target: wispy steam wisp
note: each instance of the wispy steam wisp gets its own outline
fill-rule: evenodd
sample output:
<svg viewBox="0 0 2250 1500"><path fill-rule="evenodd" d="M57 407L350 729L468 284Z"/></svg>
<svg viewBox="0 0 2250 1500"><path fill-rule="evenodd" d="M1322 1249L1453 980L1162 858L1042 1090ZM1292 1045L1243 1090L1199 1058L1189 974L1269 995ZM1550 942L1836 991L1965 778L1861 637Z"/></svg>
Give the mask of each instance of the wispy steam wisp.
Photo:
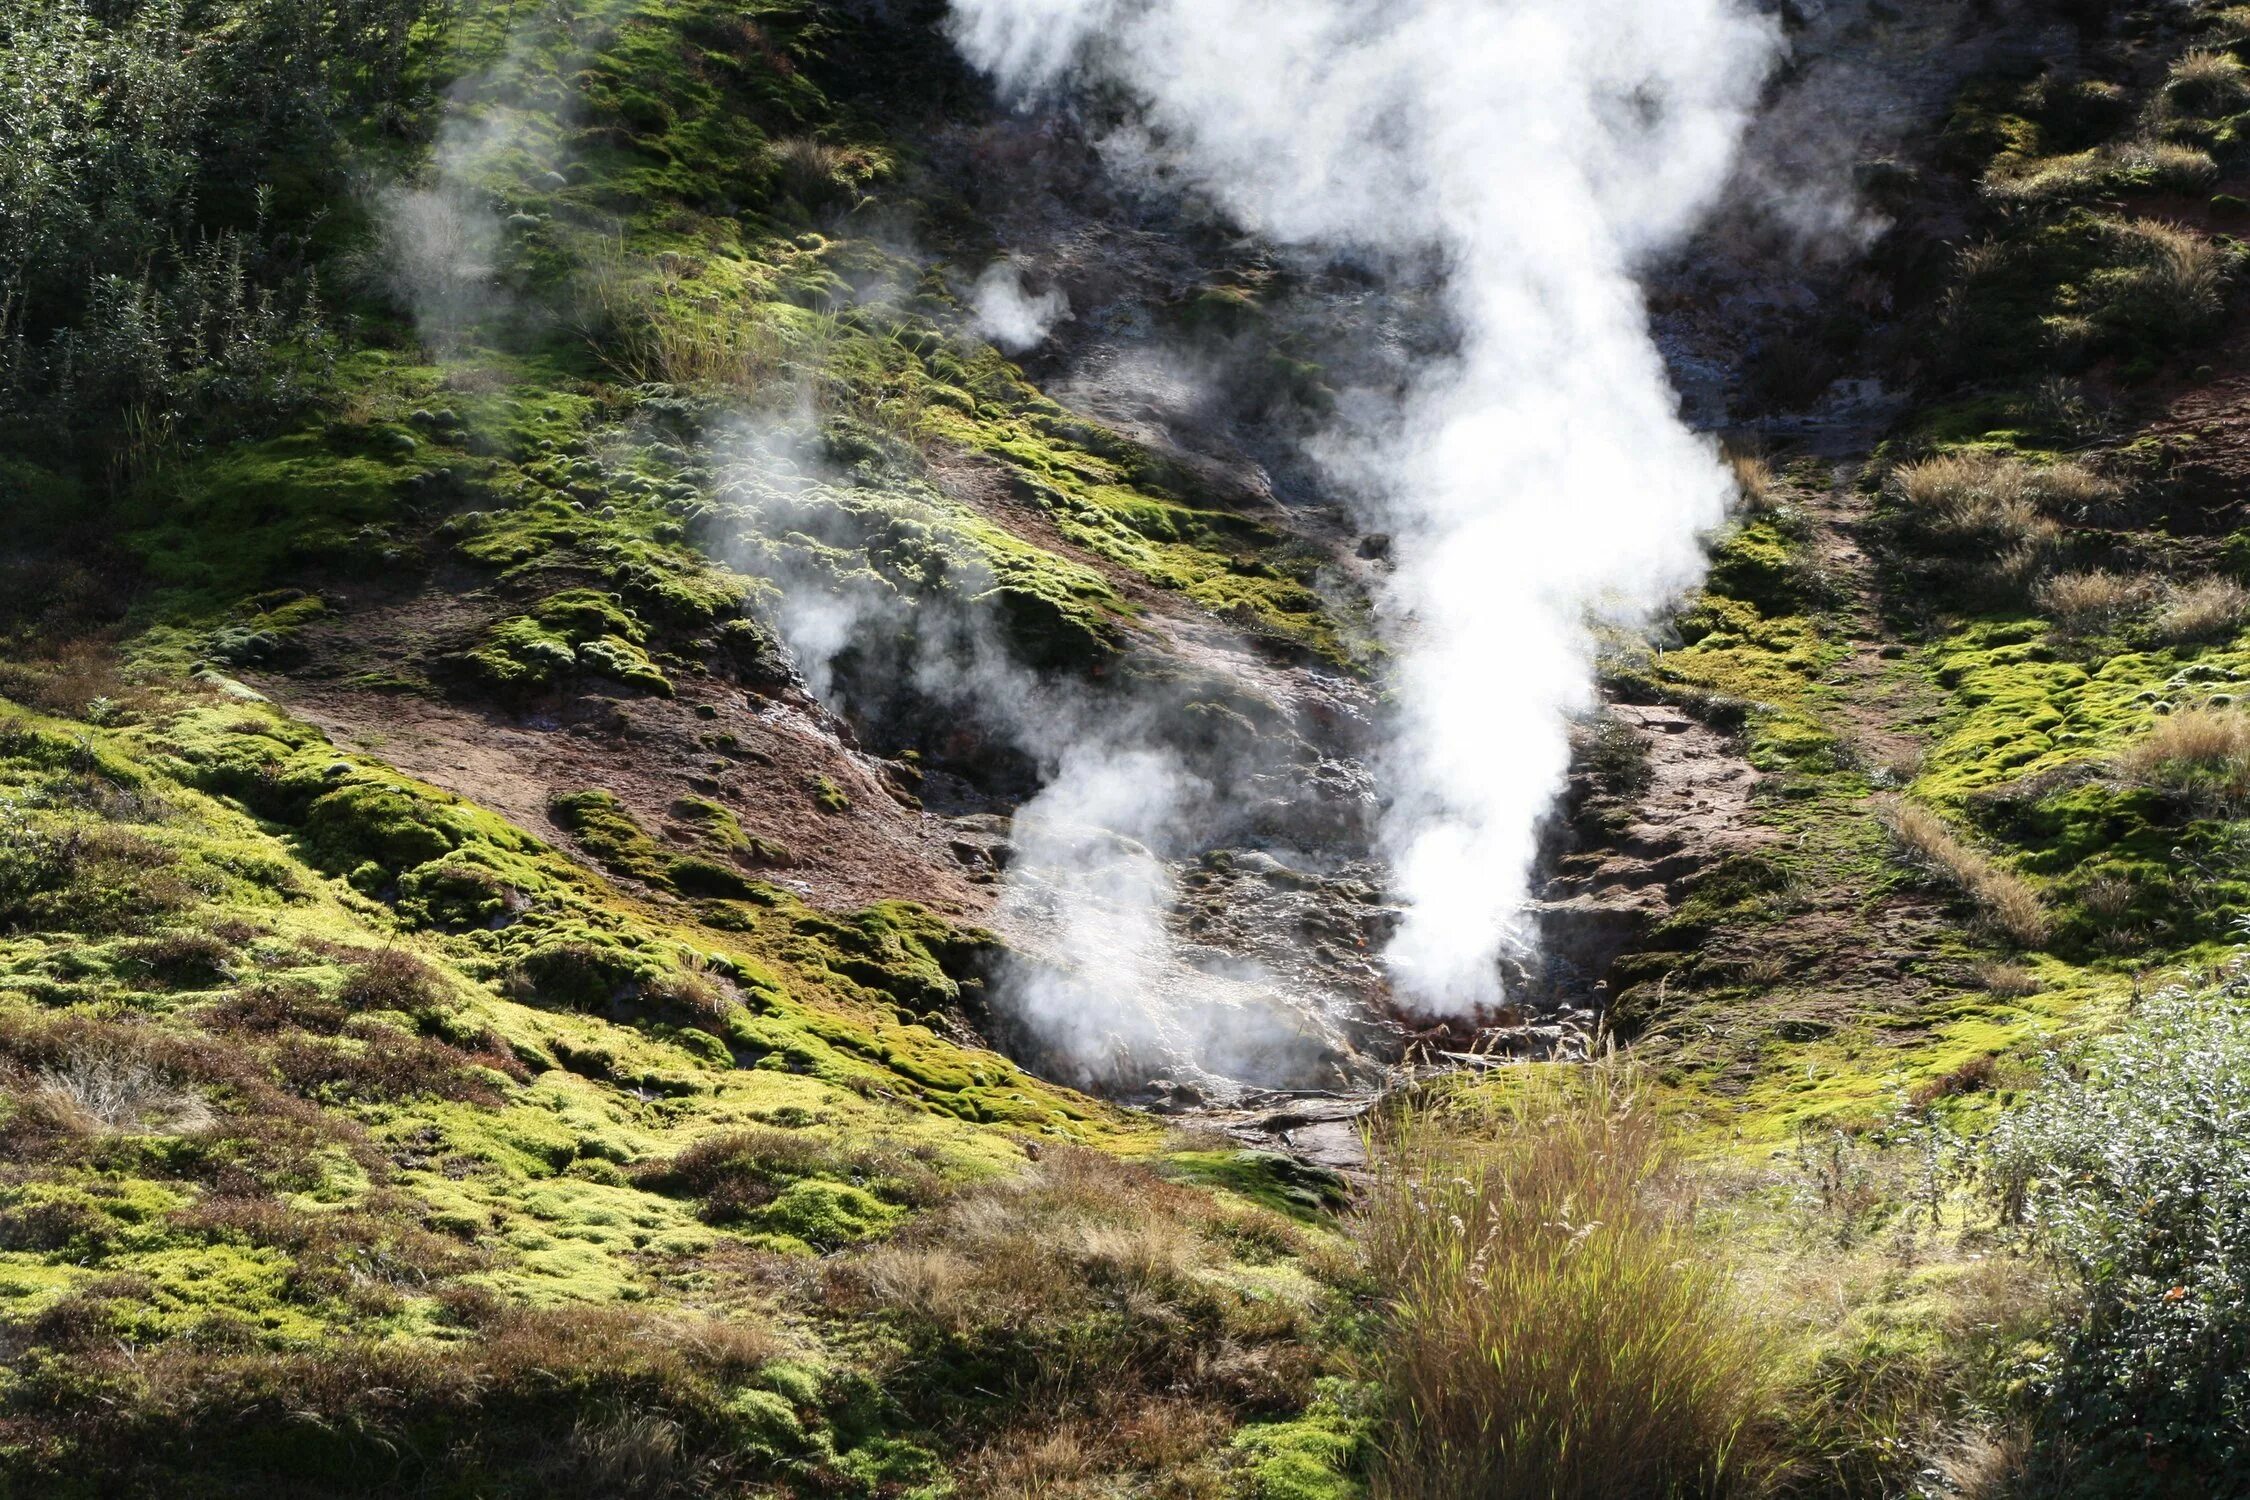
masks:
<svg viewBox="0 0 2250 1500"><path fill-rule="evenodd" d="M1327 456L1364 492L1369 521L1394 532L1397 567L1385 606L1399 652L1396 729L1384 766L1391 802L1384 835L1409 912L1388 954L1404 998L1433 1011L1463 1011L1498 996L1499 959L1521 918L1539 828L1567 769L1566 719L1592 703L1590 618L1634 621L1663 606L1699 575L1703 535L1724 518L1728 490L1709 444L1686 431L1648 328L1635 272L1688 233L1722 188L1777 41L1772 25L1738 0L953 0L956 39L969 58L1026 98L1084 79L1122 85L1139 117L1107 142L1111 156L1195 185L1264 236L1398 265L1442 263L1455 352L1377 420L1329 435Z"/></svg>
<svg viewBox="0 0 2250 1500"><path fill-rule="evenodd" d="M1057 288L1034 294L1025 287L1021 268L1011 261L1001 260L988 267L972 288L971 301L977 332L1008 353L1022 353L1042 343L1056 324L1069 314L1068 300Z"/></svg>

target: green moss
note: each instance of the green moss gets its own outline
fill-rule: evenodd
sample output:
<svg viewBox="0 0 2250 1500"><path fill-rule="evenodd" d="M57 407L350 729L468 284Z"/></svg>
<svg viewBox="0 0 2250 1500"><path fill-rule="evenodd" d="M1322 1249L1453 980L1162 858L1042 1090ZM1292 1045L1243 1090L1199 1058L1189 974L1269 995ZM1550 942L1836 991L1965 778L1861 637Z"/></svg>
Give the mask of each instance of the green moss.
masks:
<svg viewBox="0 0 2250 1500"><path fill-rule="evenodd" d="M1244 1427L1231 1439L1230 1450L1240 1466L1244 1492L1250 1500L1354 1500L1367 1492L1361 1476L1374 1423L1357 1409L1365 1404L1367 1391L1340 1381L1323 1381L1321 1396L1304 1416L1293 1420L1258 1423Z"/></svg>
<svg viewBox="0 0 2250 1500"><path fill-rule="evenodd" d="M672 684L642 649L647 636L644 626L615 597L580 588L548 597L528 614L503 620L488 630L481 644L466 654L465 661L480 680L496 690L516 694L546 689L579 671L601 676L663 696L673 696Z"/></svg>
<svg viewBox="0 0 2250 1500"><path fill-rule="evenodd" d="M1175 1152L1165 1158L1166 1165L1190 1181L1222 1188L1276 1211L1303 1218L1339 1212L1349 1202L1349 1187L1339 1174L1281 1153L1251 1150Z"/></svg>
<svg viewBox="0 0 2250 1500"><path fill-rule="evenodd" d="M903 1217L903 1211L880 1200L863 1188L819 1178L804 1178L787 1185L770 1204L752 1214L747 1222L756 1228L824 1251L858 1243L885 1233Z"/></svg>
<svg viewBox="0 0 2250 1500"><path fill-rule="evenodd" d="M664 849L644 831L614 795L604 790L592 789L555 795L549 802L549 815L601 864L615 874L655 884L667 883L669 857Z"/></svg>

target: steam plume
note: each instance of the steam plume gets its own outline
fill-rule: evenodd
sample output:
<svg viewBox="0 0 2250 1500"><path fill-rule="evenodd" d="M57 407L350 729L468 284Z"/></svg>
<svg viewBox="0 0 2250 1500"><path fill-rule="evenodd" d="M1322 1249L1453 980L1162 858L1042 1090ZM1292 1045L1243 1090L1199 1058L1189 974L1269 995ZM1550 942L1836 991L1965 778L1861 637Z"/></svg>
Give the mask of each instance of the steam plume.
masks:
<svg viewBox="0 0 2250 1500"><path fill-rule="evenodd" d="M1034 295L1025 287L1020 266L1004 259L987 268L974 286L971 299L976 331L1010 354L1025 352L1043 342L1052 328L1069 313L1068 301L1058 288Z"/></svg>
<svg viewBox="0 0 2250 1500"><path fill-rule="evenodd" d="M1384 608L1399 651L1384 838L1410 911L1388 954L1405 998L1430 1011L1462 1011L1498 997L1500 959L1521 920L1538 831L1568 768L1567 718L1593 704L1591 620L1634 622L1661 608L1700 575L1703 534L1723 520L1729 492L1710 444L1688 432L1649 332L1635 273L1684 237L1720 192L1777 43L1773 27L1737 0L953 0L955 38L967 56L1021 98L1055 92L1074 79L1122 86L1138 117L1104 142L1111 157L1200 189L1267 238L1402 266L1442 263L1454 354L1418 376L1398 406L1328 437L1335 473L1362 489L1368 520L1394 532L1397 566Z"/></svg>

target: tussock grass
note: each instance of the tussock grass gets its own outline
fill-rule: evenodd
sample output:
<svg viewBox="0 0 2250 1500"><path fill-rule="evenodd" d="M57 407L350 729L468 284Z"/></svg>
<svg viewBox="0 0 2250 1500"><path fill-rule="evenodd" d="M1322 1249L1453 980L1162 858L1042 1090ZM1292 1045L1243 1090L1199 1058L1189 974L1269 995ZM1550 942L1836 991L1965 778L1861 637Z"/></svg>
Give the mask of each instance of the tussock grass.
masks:
<svg viewBox="0 0 2250 1500"><path fill-rule="evenodd" d="M2005 203L2048 204L2135 188L2186 193L2206 190L2217 177L2217 164L2207 151L2160 139L2111 143L2082 152L2056 156L2006 160L1985 179L1984 190L1989 197Z"/></svg>
<svg viewBox="0 0 2250 1500"><path fill-rule="evenodd" d="M1722 457L1734 482L1741 505L1747 511L1755 513L1770 508L1773 502L1776 477L1769 461L1760 453L1730 442L1722 449Z"/></svg>
<svg viewBox="0 0 2250 1500"><path fill-rule="evenodd" d="M2212 576L2168 588L2154 623L2159 638L2172 643L2193 643L2233 637L2250 621L2250 590L2229 578Z"/></svg>
<svg viewBox="0 0 2250 1500"><path fill-rule="evenodd" d="M2162 91L2166 103L2184 113L2203 119L2241 109L2250 99L2250 69L2227 51L2199 49L2187 52L2172 64Z"/></svg>
<svg viewBox="0 0 2250 1500"><path fill-rule="evenodd" d="M2057 515L2080 515L2115 496L2115 485L2094 471L2073 461L2037 466L2011 456L1981 452L1946 453L1897 467L1890 476L1890 489L1922 525L1939 534L1984 541L2003 547L2049 548L2061 537Z"/></svg>
<svg viewBox="0 0 2250 1500"><path fill-rule="evenodd" d="M2187 708L2158 720L2152 728L2117 757L2116 770L2127 782L2174 795L2184 796L2219 810L2239 810L2250 806L2250 713L2231 708Z"/></svg>
<svg viewBox="0 0 2250 1500"><path fill-rule="evenodd" d="M807 137L791 137L774 142L769 151L784 191L809 211L817 212L843 201L879 171L880 164L864 149L843 146Z"/></svg>
<svg viewBox="0 0 2250 1500"><path fill-rule="evenodd" d="M2108 235L2131 265L2120 272L2110 300L2117 309L2137 309L2137 316L2154 331L2184 334L2212 321L2224 310L2229 276L2226 256L2214 241L2193 229L2152 219L2112 220Z"/></svg>
<svg viewBox="0 0 2250 1500"><path fill-rule="evenodd" d="M764 305L734 288L728 294L698 285L692 266L677 254L644 260L611 246L589 255L575 282L576 324L600 358L621 378L634 383L655 383L753 393L782 378L790 359L789 340Z"/></svg>
<svg viewBox="0 0 2250 1500"><path fill-rule="evenodd" d="M2027 998L2042 993L2045 988L2044 981L2031 969L2023 965L2003 960L1982 960L1972 966L1972 975L1978 987L1996 998L2013 999Z"/></svg>
<svg viewBox="0 0 2250 1500"><path fill-rule="evenodd" d="M2148 579L2096 569L2056 574L2040 583L2034 590L2035 601L2066 635L2090 635L2115 628L2150 599L2154 590Z"/></svg>
<svg viewBox="0 0 2250 1500"><path fill-rule="evenodd" d="M1389 1401L1372 1492L1383 1500L1427 1500L1762 1494L1779 1472L1773 1431L1777 1337L1738 1305L1728 1270L1693 1242L1686 1216L1662 1197L1673 1164L1647 1086L1623 1063L1604 1061L1570 1072L1528 1068L1503 1090L1400 1107L1373 1133L1377 1176L1357 1228L1387 1313L1380 1370Z"/></svg>
<svg viewBox="0 0 2250 1500"><path fill-rule="evenodd" d="M81 1045L59 1062L39 1070L25 1104L43 1114L54 1127L77 1135L186 1134L206 1129L215 1119L202 1092L176 1079L147 1059L124 1052Z"/></svg>
<svg viewBox="0 0 2250 1500"><path fill-rule="evenodd" d="M2050 920L2035 890L2024 880L1960 839L1937 813L1904 797L1888 796L1877 802L1877 815L1904 861L1957 890L1973 904L1983 922L1998 934L2023 947L2037 947L2050 933Z"/></svg>

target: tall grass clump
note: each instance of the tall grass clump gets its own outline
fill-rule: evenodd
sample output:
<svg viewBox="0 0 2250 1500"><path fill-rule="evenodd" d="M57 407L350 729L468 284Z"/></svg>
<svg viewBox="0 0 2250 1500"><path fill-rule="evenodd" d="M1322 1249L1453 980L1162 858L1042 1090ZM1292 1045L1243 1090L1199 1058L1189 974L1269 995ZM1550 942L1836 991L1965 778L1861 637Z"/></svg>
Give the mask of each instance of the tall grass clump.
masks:
<svg viewBox="0 0 2250 1500"><path fill-rule="evenodd" d="M1372 1134L1376 1177L1356 1225L1386 1313L1378 1371L1388 1404L1372 1491L1384 1500L1560 1500L1620 1496L1730 1496L1763 1493L1780 1471L1774 1443L1776 1336L1739 1306L1729 1270L1694 1242L1685 1211L1665 1197L1674 1163L1646 1084L1627 1065L1611 1060L1568 1071L1526 1067L1499 1089L1396 1108Z"/></svg>
<svg viewBox="0 0 2250 1500"><path fill-rule="evenodd" d="M1988 927L2020 947L2033 948L2044 942L2050 931L2049 918L2036 892L2026 881L1960 839L1936 812L1902 797L1890 796L1878 802L1877 814L1903 860L1966 896Z"/></svg>
<svg viewBox="0 0 2250 1500"><path fill-rule="evenodd" d="M2128 782L2228 810L2250 806L2250 714L2238 708L2187 708L2160 719L2117 758L2116 769Z"/></svg>
<svg viewBox="0 0 2250 1500"><path fill-rule="evenodd" d="M2045 1372L2050 1418L2091 1468L2105 1460L2153 1485L2165 1473L2172 1482L2133 1493L2220 1494L2234 1489L2204 1487L2250 1465L2250 1178L2250 971L2238 960L2205 989L2169 988L2144 1004L2122 1029L2073 1056L2051 1058L2044 1086L1998 1122L1987 1143L1986 1177L2004 1216L2022 1225L2076 1287L2083 1310L2059 1340Z"/></svg>
<svg viewBox="0 0 2250 1500"><path fill-rule="evenodd" d="M741 288L701 286L693 266L676 254L645 261L612 243L591 250L574 284L576 326L591 347L620 378L633 382L756 393L782 376L790 349L762 302Z"/></svg>

